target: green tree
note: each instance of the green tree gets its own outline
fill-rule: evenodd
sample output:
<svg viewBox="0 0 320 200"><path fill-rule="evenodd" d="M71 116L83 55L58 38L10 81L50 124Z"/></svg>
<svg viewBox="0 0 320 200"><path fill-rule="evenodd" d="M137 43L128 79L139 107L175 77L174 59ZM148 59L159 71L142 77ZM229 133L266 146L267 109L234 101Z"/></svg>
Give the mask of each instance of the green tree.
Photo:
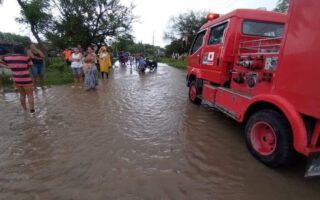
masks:
<svg viewBox="0 0 320 200"><path fill-rule="evenodd" d="M50 5L49 0L17 0L17 1L21 8L21 17L16 19L18 22L29 25L31 31L33 35L36 39L40 47L44 52L46 49L40 36L40 35L45 33L48 30L52 16L50 13Z"/></svg>
<svg viewBox="0 0 320 200"><path fill-rule="evenodd" d="M84 0L54 0L53 4L59 11L59 18L54 19L52 30L46 34L47 38L57 46L62 48L67 46L79 44L86 46L93 43L100 46L108 40L106 39L125 36L131 31L133 22L135 18L132 13L133 6L125 6L120 3L120 0L90 0L92 1Z"/></svg>
<svg viewBox="0 0 320 200"><path fill-rule="evenodd" d="M181 39L176 39L178 40L173 40L170 44L165 47L166 53L167 56L171 56L173 52L174 53L178 53L181 54L186 52L186 49L184 45L184 41Z"/></svg>
<svg viewBox="0 0 320 200"><path fill-rule="evenodd" d="M277 5L274 9L273 11L285 13L288 11L289 4L289 0L278 0Z"/></svg>
<svg viewBox="0 0 320 200"><path fill-rule="evenodd" d="M130 36L126 37L118 37L112 44L112 48L117 51L128 51L129 48L135 44L132 37Z"/></svg>
<svg viewBox="0 0 320 200"><path fill-rule="evenodd" d="M146 44L144 44L141 42L137 43L135 43L131 45L129 45L128 50L130 52L135 54L140 53L145 53L147 49L145 45Z"/></svg>
<svg viewBox="0 0 320 200"><path fill-rule="evenodd" d="M188 49L196 34L199 30L202 25L207 21L205 17L206 16L208 12L204 11L191 11L184 13L180 14L176 17L171 17L169 21L169 26L168 31L164 33L164 38L172 42L169 46L175 48L179 48L177 47L183 46L183 40L186 44L185 45L185 49ZM180 40L181 44L177 44Z"/></svg>

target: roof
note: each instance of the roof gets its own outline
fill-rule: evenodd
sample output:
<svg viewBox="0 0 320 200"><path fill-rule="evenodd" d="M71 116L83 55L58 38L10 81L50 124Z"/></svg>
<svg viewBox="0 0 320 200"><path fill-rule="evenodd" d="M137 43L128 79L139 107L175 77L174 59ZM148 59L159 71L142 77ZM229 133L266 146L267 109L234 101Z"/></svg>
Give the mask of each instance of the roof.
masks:
<svg viewBox="0 0 320 200"><path fill-rule="evenodd" d="M209 21L200 28L202 29L206 28L215 24L223 21L232 17L237 17L247 19L252 19L262 21L267 21L279 23L286 23L288 18L287 19L287 15L282 13L277 12L260 10L254 9L237 9L216 19Z"/></svg>

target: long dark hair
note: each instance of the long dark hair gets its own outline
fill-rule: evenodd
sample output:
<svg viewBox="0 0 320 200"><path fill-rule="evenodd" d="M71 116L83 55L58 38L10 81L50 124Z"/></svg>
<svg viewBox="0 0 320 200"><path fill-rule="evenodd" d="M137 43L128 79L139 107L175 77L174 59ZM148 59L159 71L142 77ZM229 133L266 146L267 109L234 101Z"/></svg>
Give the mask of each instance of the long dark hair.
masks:
<svg viewBox="0 0 320 200"><path fill-rule="evenodd" d="M20 44L16 45L14 45L13 48L13 53L25 55L26 54L24 46Z"/></svg>

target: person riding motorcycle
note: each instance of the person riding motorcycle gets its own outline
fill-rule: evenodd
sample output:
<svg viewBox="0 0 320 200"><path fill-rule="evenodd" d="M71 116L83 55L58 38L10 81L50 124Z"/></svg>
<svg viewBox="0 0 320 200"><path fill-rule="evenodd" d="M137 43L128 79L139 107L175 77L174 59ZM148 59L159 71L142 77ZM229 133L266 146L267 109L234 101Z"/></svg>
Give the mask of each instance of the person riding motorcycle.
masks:
<svg viewBox="0 0 320 200"><path fill-rule="evenodd" d="M141 54L138 58L139 62L138 60L138 68L139 72L144 72L147 66L147 64L143 54Z"/></svg>
<svg viewBox="0 0 320 200"><path fill-rule="evenodd" d="M121 65L126 65L126 64L128 60L127 53L122 51L120 51L119 54L119 61Z"/></svg>

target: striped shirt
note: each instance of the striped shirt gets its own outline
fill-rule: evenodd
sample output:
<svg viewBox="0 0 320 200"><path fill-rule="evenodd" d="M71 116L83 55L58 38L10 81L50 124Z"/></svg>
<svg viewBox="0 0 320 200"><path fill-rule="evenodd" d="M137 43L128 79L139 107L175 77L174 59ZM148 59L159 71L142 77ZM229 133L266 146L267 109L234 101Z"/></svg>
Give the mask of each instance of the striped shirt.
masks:
<svg viewBox="0 0 320 200"><path fill-rule="evenodd" d="M30 75L29 69L33 64L30 58L27 56L17 54L14 54L10 55L4 56L3 60L7 66L11 69L12 73L12 78L16 86L33 86L33 81Z"/></svg>

